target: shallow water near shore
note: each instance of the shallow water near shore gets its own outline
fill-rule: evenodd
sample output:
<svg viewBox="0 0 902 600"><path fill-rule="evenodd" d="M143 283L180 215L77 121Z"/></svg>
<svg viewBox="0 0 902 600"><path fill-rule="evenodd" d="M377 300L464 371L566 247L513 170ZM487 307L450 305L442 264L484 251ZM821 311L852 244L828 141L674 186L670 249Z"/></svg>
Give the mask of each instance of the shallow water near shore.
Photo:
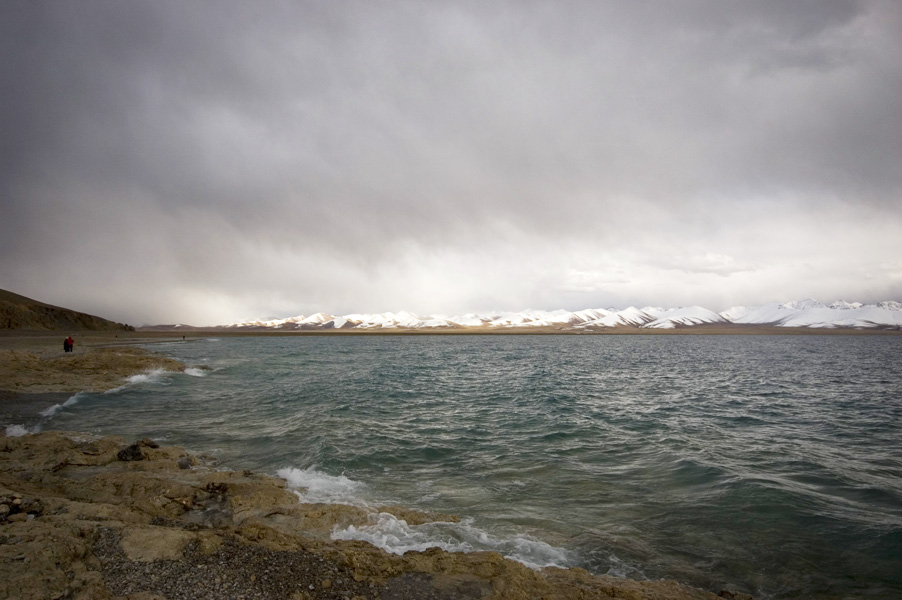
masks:
<svg viewBox="0 0 902 600"><path fill-rule="evenodd" d="M198 339L148 346L197 367L178 374L156 373L135 378L122 388L103 394L79 394L17 426L146 437L216 455L225 468L249 468L281 476L302 489L309 500L366 504L393 503L461 516L461 524L438 523L415 527L382 514L367 528L335 531L335 538L367 540L397 552L439 545L450 550L492 549L531 565L581 566L593 572L641 578L669 578L716 591L729 587L765 598L902 597L902 338L867 336L320 336L316 337Z"/></svg>

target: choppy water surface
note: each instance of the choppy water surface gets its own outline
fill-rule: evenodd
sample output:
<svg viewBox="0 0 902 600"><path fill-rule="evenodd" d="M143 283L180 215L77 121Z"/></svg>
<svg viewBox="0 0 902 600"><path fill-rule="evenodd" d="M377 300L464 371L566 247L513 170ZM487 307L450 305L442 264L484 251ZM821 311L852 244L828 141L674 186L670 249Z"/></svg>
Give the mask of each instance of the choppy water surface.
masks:
<svg viewBox="0 0 902 600"><path fill-rule="evenodd" d="M412 527L384 515L363 530L335 531L335 537L367 539L395 551L439 545L454 550L491 548L532 565L556 564L639 578L671 578L716 591L729 587L765 598L902 597L902 337L864 336L517 336L428 336L227 338L150 346L210 371L146 377L110 394L81 394L43 417L43 427L143 436L219 455L224 466L276 473L307 489L310 499L368 503L390 502L463 516L463 524Z"/></svg>

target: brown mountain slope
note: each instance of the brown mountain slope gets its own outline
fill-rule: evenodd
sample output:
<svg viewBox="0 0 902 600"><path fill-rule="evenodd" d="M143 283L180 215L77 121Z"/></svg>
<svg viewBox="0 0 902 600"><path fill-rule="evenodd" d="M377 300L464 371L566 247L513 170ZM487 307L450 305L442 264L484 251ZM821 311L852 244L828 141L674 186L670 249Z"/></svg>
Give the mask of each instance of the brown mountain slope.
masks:
<svg viewBox="0 0 902 600"><path fill-rule="evenodd" d="M0 289L0 329L17 330L134 330L131 326L115 322L99 317L44 303L4 290Z"/></svg>

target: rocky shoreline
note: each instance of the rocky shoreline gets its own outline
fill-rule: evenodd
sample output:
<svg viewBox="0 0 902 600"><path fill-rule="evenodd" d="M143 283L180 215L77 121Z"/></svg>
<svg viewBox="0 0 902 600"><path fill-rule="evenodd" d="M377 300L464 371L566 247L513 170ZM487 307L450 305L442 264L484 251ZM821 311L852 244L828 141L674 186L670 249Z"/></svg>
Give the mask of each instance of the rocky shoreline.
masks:
<svg viewBox="0 0 902 600"><path fill-rule="evenodd" d="M193 598L398 600L615 598L693 600L714 600L717 595L669 581L643 582L592 575L582 569L532 569L491 552L449 553L436 548L397 556L360 541L332 541L329 535L334 526L365 525L372 513L354 506L301 503L283 480L249 472L218 471L179 447L159 447L149 439L130 444L118 437L95 438L78 433L46 432L40 434L0 438L0 598L42 599L47 598L162 600ZM447 515L434 515L392 506L374 509L414 523L453 519ZM718 597L746 597L725 592Z"/></svg>
<svg viewBox="0 0 902 600"><path fill-rule="evenodd" d="M25 394L54 393L101 392L123 385L130 376L153 370L181 371L186 366L178 361L131 346L80 349L76 352L63 354L58 350L55 354L42 347L25 350L0 349L0 390Z"/></svg>
<svg viewBox="0 0 902 600"><path fill-rule="evenodd" d="M221 471L212 463L179 447L161 447L147 439L131 443L121 438L52 431L9 438L0 427L0 599L89 599L172 600L185 599L306 600L599 599L714 600L718 598L749 599L747 595L726 591L718 595L670 581L639 581L592 575L581 569L545 568L537 571L492 552L450 553L437 548L395 556L365 542L331 540L333 527L363 526L380 513L389 513L411 524L455 520L455 516L425 513L393 505L366 509L354 506L302 503L283 480L247 471ZM6 357L1 386L22 396L31 391L46 393L119 386L123 377L153 368L184 369L184 365L133 348L86 351L83 361L62 362L63 357Z"/></svg>

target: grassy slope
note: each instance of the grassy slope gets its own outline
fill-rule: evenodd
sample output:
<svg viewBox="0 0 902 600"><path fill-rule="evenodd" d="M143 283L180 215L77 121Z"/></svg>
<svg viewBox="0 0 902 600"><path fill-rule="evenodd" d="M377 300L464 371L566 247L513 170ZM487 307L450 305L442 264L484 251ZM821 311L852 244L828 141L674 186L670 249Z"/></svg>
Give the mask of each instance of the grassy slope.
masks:
<svg viewBox="0 0 902 600"><path fill-rule="evenodd" d="M92 330L127 330L128 326L95 316L65 308L51 305L4 290L0 289L0 329L15 330L69 330L73 331Z"/></svg>

